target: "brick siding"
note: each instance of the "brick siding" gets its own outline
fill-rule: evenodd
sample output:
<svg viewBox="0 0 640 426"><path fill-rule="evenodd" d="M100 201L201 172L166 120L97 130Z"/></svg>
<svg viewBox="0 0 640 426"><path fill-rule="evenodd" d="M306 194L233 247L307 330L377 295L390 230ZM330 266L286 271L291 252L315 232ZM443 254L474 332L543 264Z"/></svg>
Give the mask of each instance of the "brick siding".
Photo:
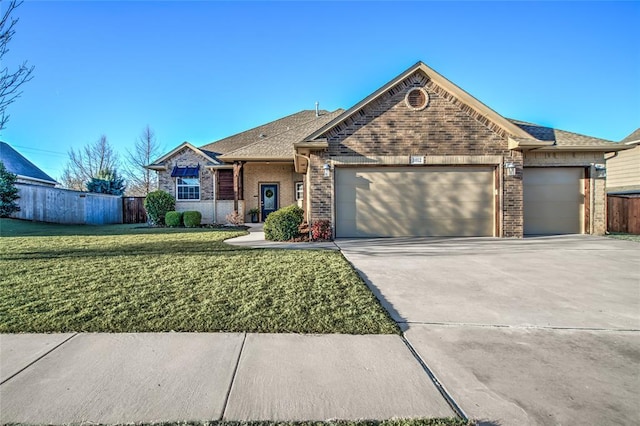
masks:
<svg viewBox="0 0 640 426"><path fill-rule="evenodd" d="M390 89L386 93L367 105L343 123L328 132L327 137L329 148L325 153L315 153L311 156L310 187L312 220L327 219L332 220L333 190L332 186L333 172L330 179L324 178L322 167L326 161L336 157L403 156L408 159L410 155L435 156L495 156L515 163L521 171L522 165L522 154L508 150L507 134L502 129L464 104L427 78L422 72L418 71ZM514 177L503 177L502 193L502 237L521 237L523 232L522 178L521 174ZM429 95L429 104L424 110L413 110L404 103L406 93L414 87L423 87Z"/></svg>

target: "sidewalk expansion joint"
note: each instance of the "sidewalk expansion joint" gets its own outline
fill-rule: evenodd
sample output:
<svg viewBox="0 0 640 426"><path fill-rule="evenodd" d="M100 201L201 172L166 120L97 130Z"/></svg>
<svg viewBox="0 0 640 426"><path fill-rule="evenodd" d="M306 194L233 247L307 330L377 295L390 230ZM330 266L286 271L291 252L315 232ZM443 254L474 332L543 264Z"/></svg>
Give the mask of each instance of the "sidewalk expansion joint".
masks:
<svg viewBox="0 0 640 426"><path fill-rule="evenodd" d="M630 333L640 332L640 329L628 328L613 328L591 327L550 326L524 325L492 324L466 323L438 322L430 322L408 321L401 321L397 324L416 325L429 325L455 327L466 327L489 328L523 329L540 330L556 330L579 331L592 331L615 332L632 332Z"/></svg>
<svg viewBox="0 0 640 426"><path fill-rule="evenodd" d="M15 373L8 377L4 380L0 382L0 386L7 382L33 365L63 345L69 341L73 338L79 334L74 332L72 335L58 344L22 368Z"/></svg>
<svg viewBox="0 0 640 426"><path fill-rule="evenodd" d="M241 357L247 337L247 333L244 333L243 338L232 375L232 378L224 400L221 416L218 420L222 421L225 417L229 399L234 385L238 370Z"/></svg>
<svg viewBox="0 0 640 426"><path fill-rule="evenodd" d="M417 352L403 334L401 337L404 343L414 357L419 363L439 392L457 416L468 423L469 419L466 414L453 398L428 366L424 360Z"/></svg>

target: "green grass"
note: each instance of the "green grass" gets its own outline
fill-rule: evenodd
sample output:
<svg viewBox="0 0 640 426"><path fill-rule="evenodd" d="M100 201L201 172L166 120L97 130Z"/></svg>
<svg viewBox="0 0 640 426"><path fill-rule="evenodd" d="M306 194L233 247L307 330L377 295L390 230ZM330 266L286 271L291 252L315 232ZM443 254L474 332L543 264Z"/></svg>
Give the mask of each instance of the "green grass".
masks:
<svg viewBox="0 0 640 426"><path fill-rule="evenodd" d="M640 235L631 234L619 233L612 233L607 235L612 238L631 241L636 242L640 242Z"/></svg>
<svg viewBox="0 0 640 426"><path fill-rule="evenodd" d="M236 230L147 228L129 225L101 226L65 226L0 219L0 333L33 332L155 332L162 331L207 332L217 331L242 332L347 333L351 334L398 333L397 327L343 256L336 251L256 250L239 248L224 244L223 240L244 233Z"/></svg>

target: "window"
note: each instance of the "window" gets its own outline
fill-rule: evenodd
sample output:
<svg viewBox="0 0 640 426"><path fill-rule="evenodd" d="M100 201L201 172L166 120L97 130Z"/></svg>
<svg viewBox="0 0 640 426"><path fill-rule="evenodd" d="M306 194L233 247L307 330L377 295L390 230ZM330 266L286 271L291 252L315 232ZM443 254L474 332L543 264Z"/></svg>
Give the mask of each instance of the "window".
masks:
<svg viewBox="0 0 640 426"><path fill-rule="evenodd" d="M177 177L177 200L200 200L200 182L198 177Z"/></svg>
<svg viewBox="0 0 640 426"><path fill-rule="evenodd" d="M298 200L302 200L304 197L304 186L303 182L296 182L295 185L295 199Z"/></svg>

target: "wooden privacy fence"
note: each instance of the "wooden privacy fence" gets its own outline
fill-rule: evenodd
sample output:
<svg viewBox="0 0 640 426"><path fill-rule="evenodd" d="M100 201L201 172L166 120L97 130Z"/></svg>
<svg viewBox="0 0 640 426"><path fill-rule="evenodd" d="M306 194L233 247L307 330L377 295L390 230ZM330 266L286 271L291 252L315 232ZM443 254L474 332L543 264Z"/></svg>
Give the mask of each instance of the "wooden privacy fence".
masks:
<svg viewBox="0 0 640 426"><path fill-rule="evenodd" d="M21 210L11 215L15 218L45 222L68 224L94 224L92 225L122 223L122 204L120 196L82 192L37 185L21 184L16 184L20 198L16 201Z"/></svg>
<svg viewBox="0 0 640 426"><path fill-rule="evenodd" d="M640 195L607 195L607 228L608 232L612 232L636 234L640 234Z"/></svg>
<svg viewBox="0 0 640 426"><path fill-rule="evenodd" d="M144 201L145 197L122 197L123 223L129 224L140 223L147 223L147 217L146 212L144 206Z"/></svg>

